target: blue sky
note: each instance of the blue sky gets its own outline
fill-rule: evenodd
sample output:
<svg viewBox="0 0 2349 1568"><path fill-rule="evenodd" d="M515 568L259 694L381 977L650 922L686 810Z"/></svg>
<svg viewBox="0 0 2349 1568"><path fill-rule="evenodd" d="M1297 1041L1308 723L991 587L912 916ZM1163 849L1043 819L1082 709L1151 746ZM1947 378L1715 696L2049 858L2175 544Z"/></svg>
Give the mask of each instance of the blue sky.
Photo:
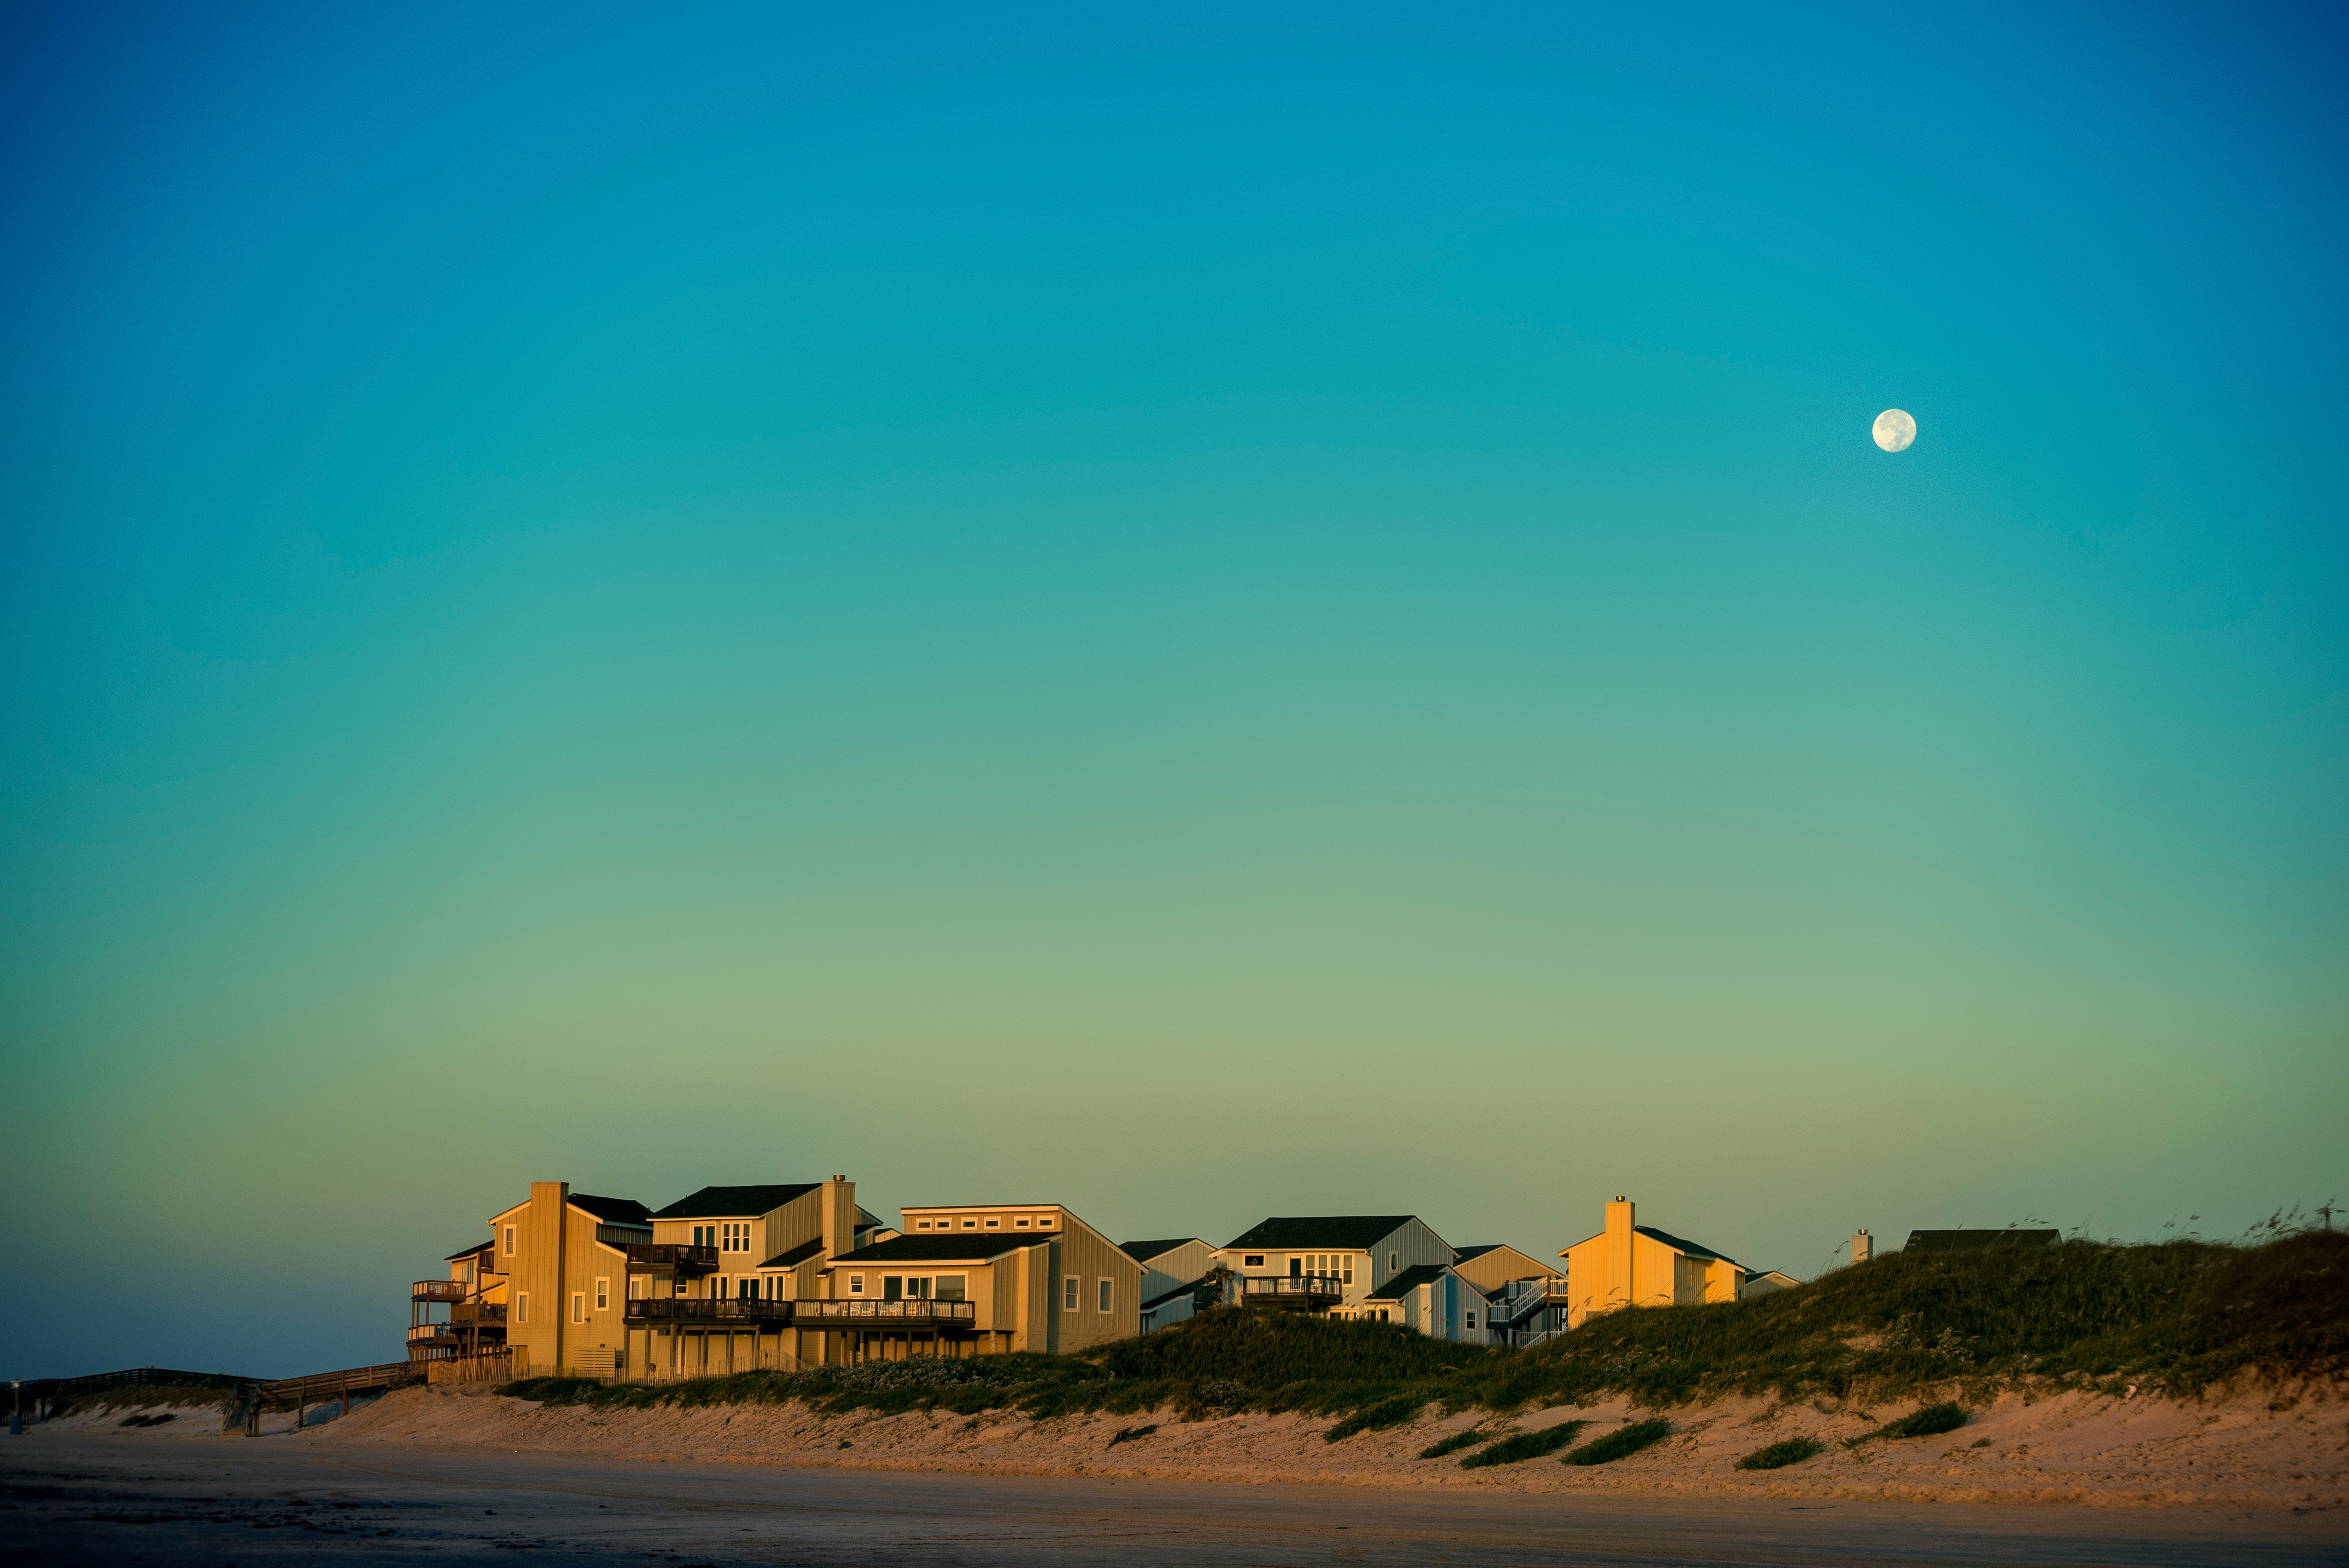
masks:
<svg viewBox="0 0 2349 1568"><path fill-rule="evenodd" d="M2344 172L2339 22L2316 9L1366 9L897 12L47 7L12 12L0 60L9 198L0 208L1 1085L16 1110L5 1341L31 1375L147 1362L279 1373L380 1358L405 1321L402 1287L539 1178L662 1203L702 1184L856 1175L866 1204L1056 1199L1116 1233L1230 1235L1268 1212L1420 1212L1449 1239L1553 1251L1595 1229L1607 1195L1756 1265L1814 1273L1851 1230L2044 1221L2121 1236L2243 1224L2343 1191L2349 721L2341 462ZM100 1299L63 1328L31 1287L120 1274L213 1304L168 1317ZM235 1300L260 1278L313 1306L291 1331ZM1910 451L1878 452L1868 421L1896 405L1920 423Z"/></svg>

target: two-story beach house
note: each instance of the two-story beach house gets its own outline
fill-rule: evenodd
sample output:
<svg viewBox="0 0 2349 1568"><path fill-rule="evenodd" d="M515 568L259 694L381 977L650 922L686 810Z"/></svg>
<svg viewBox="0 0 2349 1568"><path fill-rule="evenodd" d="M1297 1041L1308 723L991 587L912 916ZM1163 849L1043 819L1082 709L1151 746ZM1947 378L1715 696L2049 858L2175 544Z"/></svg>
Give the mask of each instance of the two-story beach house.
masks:
<svg viewBox="0 0 2349 1568"><path fill-rule="evenodd" d="M1605 1206L1605 1230L1564 1250L1569 1298L1567 1326L1574 1327L1593 1315L1629 1305L1669 1305L1737 1301L1743 1293L1746 1270L1723 1253L1662 1231L1636 1223L1636 1204L1619 1195Z"/></svg>
<svg viewBox="0 0 2349 1568"><path fill-rule="evenodd" d="M840 1342L835 1359L898 1358L917 1355L956 1357L1017 1351L1068 1353L1137 1334L1145 1267L1061 1204L1019 1203L907 1207L903 1232L831 1259L823 1271L827 1287L821 1300L799 1299L794 1322L802 1334L821 1329Z"/></svg>
<svg viewBox="0 0 2349 1568"><path fill-rule="evenodd" d="M1415 1215L1297 1216L1267 1218L1215 1253L1215 1259L1234 1274L1226 1299L1240 1305L1327 1313L1338 1317L1400 1321L1406 1305L1402 1295L1380 1295L1380 1291L1408 1270L1432 1268L1449 1274L1455 1251Z"/></svg>

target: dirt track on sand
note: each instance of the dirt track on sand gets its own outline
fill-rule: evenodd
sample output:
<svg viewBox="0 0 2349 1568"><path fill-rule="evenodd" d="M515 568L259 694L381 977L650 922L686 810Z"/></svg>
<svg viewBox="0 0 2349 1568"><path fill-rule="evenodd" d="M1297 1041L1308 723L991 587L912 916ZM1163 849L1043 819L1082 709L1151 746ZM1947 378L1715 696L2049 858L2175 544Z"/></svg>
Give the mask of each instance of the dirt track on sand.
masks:
<svg viewBox="0 0 2349 1568"><path fill-rule="evenodd" d="M297 1435L288 1416L274 1416L264 1430L296 1443L565 1453L643 1462L717 1462L965 1473L1486 1490L1506 1492L2095 1505L2311 1511L2349 1509L2349 1400L2341 1389L2267 1390L2191 1404L2070 1394L2030 1402L2009 1395L1957 1431L1931 1438L1841 1446L1910 1407L1820 1408L1735 1399L1668 1411L1675 1432L1661 1445L1610 1465L1569 1468L1550 1458L1468 1471L1456 1456L1424 1461L1415 1456L1431 1442L1475 1424L1474 1416L1436 1417L1329 1444L1329 1418L1251 1414L1185 1423L1172 1412L1034 1419L1007 1412L818 1415L797 1404L595 1412L581 1407L546 1407L484 1392L429 1388L398 1391ZM1485 1423L1495 1433L1585 1419L1584 1441L1654 1413L1616 1400L1583 1408L1560 1408ZM132 1443L218 1436L217 1418L119 1431L111 1413L67 1422ZM1738 1471L1734 1460L1771 1442L1810 1435L1826 1446L1821 1456L1781 1470ZM1112 1445L1119 1430L1155 1425L1154 1433Z"/></svg>

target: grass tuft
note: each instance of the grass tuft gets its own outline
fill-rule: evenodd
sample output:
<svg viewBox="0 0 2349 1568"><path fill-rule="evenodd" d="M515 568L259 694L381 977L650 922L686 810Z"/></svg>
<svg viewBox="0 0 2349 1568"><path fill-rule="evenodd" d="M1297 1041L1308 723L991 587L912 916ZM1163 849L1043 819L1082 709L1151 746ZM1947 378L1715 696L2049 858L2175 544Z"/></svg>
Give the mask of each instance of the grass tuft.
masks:
<svg viewBox="0 0 2349 1568"><path fill-rule="evenodd" d="M1922 1408L1909 1415L1882 1425L1874 1430L1850 1441L1849 1446L1880 1439L1896 1439L1936 1435L1958 1429L1967 1423L1969 1417L1962 1406L1953 1402L1945 1402Z"/></svg>
<svg viewBox="0 0 2349 1568"><path fill-rule="evenodd" d="M1575 1449L1562 1457L1561 1463L1586 1466L1614 1462L1655 1444L1671 1433L1671 1422L1662 1418L1654 1418L1619 1428L1614 1432Z"/></svg>
<svg viewBox="0 0 2349 1568"><path fill-rule="evenodd" d="M1364 1430L1381 1429L1407 1423L1416 1418L1427 1401L1425 1396L1413 1394L1394 1398L1358 1409L1337 1423L1324 1434L1325 1441L1335 1443Z"/></svg>
<svg viewBox="0 0 2349 1568"><path fill-rule="evenodd" d="M1498 1441L1461 1461L1461 1468L1477 1468L1521 1462L1543 1456L1568 1444L1589 1423L1582 1420L1571 1420L1533 1432L1522 1432Z"/></svg>
<svg viewBox="0 0 2349 1568"><path fill-rule="evenodd" d="M1418 1458L1422 1460L1430 1460L1445 1457L1464 1449L1475 1446L1486 1440L1486 1434L1479 1428L1472 1428L1438 1440L1420 1452Z"/></svg>
<svg viewBox="0 0 2349 1568"><path fill-rule="evenodd" d="M1772 1444L1750 1453L1738 1460L1735 1468L1742 1470L1763 1470L1787 1467L1816 1457L1824 1451L1822 1445L1813 1437L1799 1437Z"/></svg>

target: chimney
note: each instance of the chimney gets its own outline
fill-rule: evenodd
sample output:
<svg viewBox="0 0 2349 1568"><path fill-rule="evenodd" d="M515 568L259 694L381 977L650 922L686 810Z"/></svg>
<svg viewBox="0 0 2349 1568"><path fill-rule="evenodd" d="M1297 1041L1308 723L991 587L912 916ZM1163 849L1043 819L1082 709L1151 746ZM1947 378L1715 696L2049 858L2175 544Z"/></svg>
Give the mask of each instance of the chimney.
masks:
<svg viewBox="0 0 2349 1568"><path fill-rule="evenodd" d="M1599 1307L1630 1305L1638 1299L1634 1292L1634 1232L1636 1221L1636 1204L1619 1194L1605 1206L1607 1275Z"/></svg>
<svg viewBox="0 0 2349 1568"><path fill-rule="evenodd" d="M858 1211L855 1202L854 1184L843 1175L836 1175L823 1184L822 1211L823 1251L828 1260L854 1248Z"/></svg>
<svg viewBox="0 0 2349 1568"><path fill-rule="evenodd" d="M1856 1231L1851 1243L1851 1261L1854 1264L1868 1262L1872 1255L1872 1240L1868 1230L1864 1228Z"/></svg>

